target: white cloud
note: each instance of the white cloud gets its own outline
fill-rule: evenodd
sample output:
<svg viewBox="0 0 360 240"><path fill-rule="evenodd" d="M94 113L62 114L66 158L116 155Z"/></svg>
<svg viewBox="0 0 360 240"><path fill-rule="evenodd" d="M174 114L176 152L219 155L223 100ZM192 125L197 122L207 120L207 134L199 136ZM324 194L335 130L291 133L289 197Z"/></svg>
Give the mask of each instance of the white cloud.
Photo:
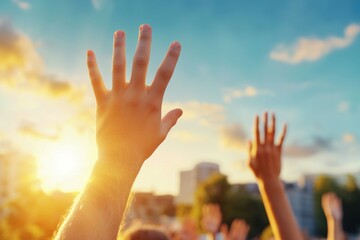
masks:
<svg viewBox="0 0 360 240"><path fill-rule="evenodd" d="M273 94L269 91L267 90L259 90L252 86L247 86L243 89L234 88L230 88L224 89L224 91L223 98L224 102L229 103L236 99L244 97L254 97L260 95L269 95Z"/></svg>
<svg viewBox="0 0 360 240"><path fill-rule="evenodd" d="M345 101L343 101L339 103L338 106L338 111L341 112L346 112L350 109L350 105L349 102Z"/></svg>
<svg viewBox="0 0 360 240"><path fill-rule="evenodd" d="M187 102L180 102L164 103L164 112L168 111L175 108L180 108L184 111L181 119L187 121L194 121L199 124L203 126L218 125L224 122L225 118L225 111L224 106L219 104L202 102L196 101L189 101Z"/></svg>
<svg viewBox="0 0 360 240"><path fill-rule="evenodd" d="M105 1L106 0L91 0L93 7L98 10L101 9L101 8L103 5Z"/></svg>
<svg viewBox="0 0 360 240"><path fill-rule="evenodd" d="M327 54L337 49L345 48L353 43L356 37L360 32L360 24L351 24L345 28L343 37L332 36L322 39L314 37L303 37L297 40L298 41L291 46L288 46L281 44L275 47L275 48L270 54L270 58L274 60L286 63L293 64L297 64L306 61L314 61L318 60L323 57Z"/></svg>
<svg viewBox="0 0 360 240"><path fill-rule="evenodd" d="M38 93L50 97L61 97L66 96L70 101L78 102L82 99L83 91L68 81L60 79L55 75L46 73L44 68L42 59L38 53L34 43L25 35L15 29L9 21L0 19L0 86L9 88L18 91L30 91L37 94Z"/></svg>
<svg viewBox="0 0 360 240"><path fill-rule="evenodd" d="M12 2L16 4L19 8L23 10L27 10L30 9L31 5L27 2L19 0L12 0Z"/></svg>

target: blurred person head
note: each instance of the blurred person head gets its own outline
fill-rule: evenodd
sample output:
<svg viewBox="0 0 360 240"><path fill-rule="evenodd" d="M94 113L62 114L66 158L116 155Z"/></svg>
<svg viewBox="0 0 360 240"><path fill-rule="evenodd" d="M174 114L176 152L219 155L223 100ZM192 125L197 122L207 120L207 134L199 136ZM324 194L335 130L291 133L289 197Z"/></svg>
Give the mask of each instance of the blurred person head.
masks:
<svg viewBox="0 0 360 240"><path fill-rule="evenodd" d="M167 234L164 229L158 226L150 225L143 225L139 226L131 227L129 229L124 232L124 233L120 238L120 240L166 240L170 240L169 236Z"/></svg>

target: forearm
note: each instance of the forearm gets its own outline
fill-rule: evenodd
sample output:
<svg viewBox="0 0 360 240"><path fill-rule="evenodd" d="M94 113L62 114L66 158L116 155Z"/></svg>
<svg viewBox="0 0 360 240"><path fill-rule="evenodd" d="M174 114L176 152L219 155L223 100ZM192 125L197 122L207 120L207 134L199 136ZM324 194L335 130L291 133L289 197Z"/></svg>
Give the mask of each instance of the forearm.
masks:
<svg viewBox="0 0 360 240"><path fill-rule="evenodd" d="M328 234L327 239L330 240L345 240L345 235L343 231L342 224L340 220L328 219L327 218Z"/></svg>
<svg viewBox="0 0 360 240"><path fill-rule="evenodd" d="M259 180L258 182L259 188L265 207L270 223L272 229L274 233L275 239L302 239L301 233L285 193L284 187L279 178L263 181Z"/></svg>
<svg viewBox="0 0 360 240"><path fill-rule="evenodd" d="M132 159L128 159L121 161L125 159L111 159L112 157L102 155L95 165L89 182L85 189L77 199L68 216L62 225L57 235L56 239L116 239L123 214L124 214L127 202L132 185L140 169L141 165Z"/></svg>

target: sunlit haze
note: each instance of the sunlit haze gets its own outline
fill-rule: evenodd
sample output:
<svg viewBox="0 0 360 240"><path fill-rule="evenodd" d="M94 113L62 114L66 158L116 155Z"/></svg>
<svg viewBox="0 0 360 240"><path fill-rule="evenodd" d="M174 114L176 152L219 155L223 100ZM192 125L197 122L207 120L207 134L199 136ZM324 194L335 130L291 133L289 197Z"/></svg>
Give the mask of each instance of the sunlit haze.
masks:
<svg viewBox="0 0 360 240"><path fill-rule="evenodd" d="M1 0L0 8L0 150L5 152L9 149L33 155L38 163L37 175L44 190L78 191L84 185L97 157L95 134L95 102L86 69L86 50L91 49L95 51L107 88L111 85L112 39L114 30L123 29L126 33L128 79L131 72L131 63L137 41L139 25L145 23L152 25L153 37L148 77L149 84L170 43L177 39L182 45L181 56L164 98L163 113L175 107L183 108L184 113L165 141L145 163L134 185L134 190L176 194L179 189L179 171L193 168L195 164L204 161L218 163L222 172L228 176L231 183L255 181L246 165L246 144L252 133L252 122L255 114L262 114L265 110L276 112L279 125L285 122L290 126L285 145L284 169L281 176L286 180L294 180L306 173L357 173L360 169L360 97L359 93L360 59L360 1L354 1L249 1L162 1L98 0L64 1L23 1Z"/></svg>

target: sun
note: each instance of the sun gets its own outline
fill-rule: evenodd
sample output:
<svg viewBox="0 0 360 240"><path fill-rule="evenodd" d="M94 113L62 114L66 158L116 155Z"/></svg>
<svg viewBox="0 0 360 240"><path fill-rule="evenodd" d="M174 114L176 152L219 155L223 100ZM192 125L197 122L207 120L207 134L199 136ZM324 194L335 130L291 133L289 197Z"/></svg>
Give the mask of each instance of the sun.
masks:
<svg viewBox="0 0 360 240"><path fill-rule="evenodd" d="M79 191L84 185L88 171L88 167L85 166L88 161L85 159L85 155L82 151L85 149L77 145L64 143L58 143L48 149L42 151L38 159L38 176L41 182L41 186L44 191L48 191L59 190L67 192L74 191Z"/></svg>

